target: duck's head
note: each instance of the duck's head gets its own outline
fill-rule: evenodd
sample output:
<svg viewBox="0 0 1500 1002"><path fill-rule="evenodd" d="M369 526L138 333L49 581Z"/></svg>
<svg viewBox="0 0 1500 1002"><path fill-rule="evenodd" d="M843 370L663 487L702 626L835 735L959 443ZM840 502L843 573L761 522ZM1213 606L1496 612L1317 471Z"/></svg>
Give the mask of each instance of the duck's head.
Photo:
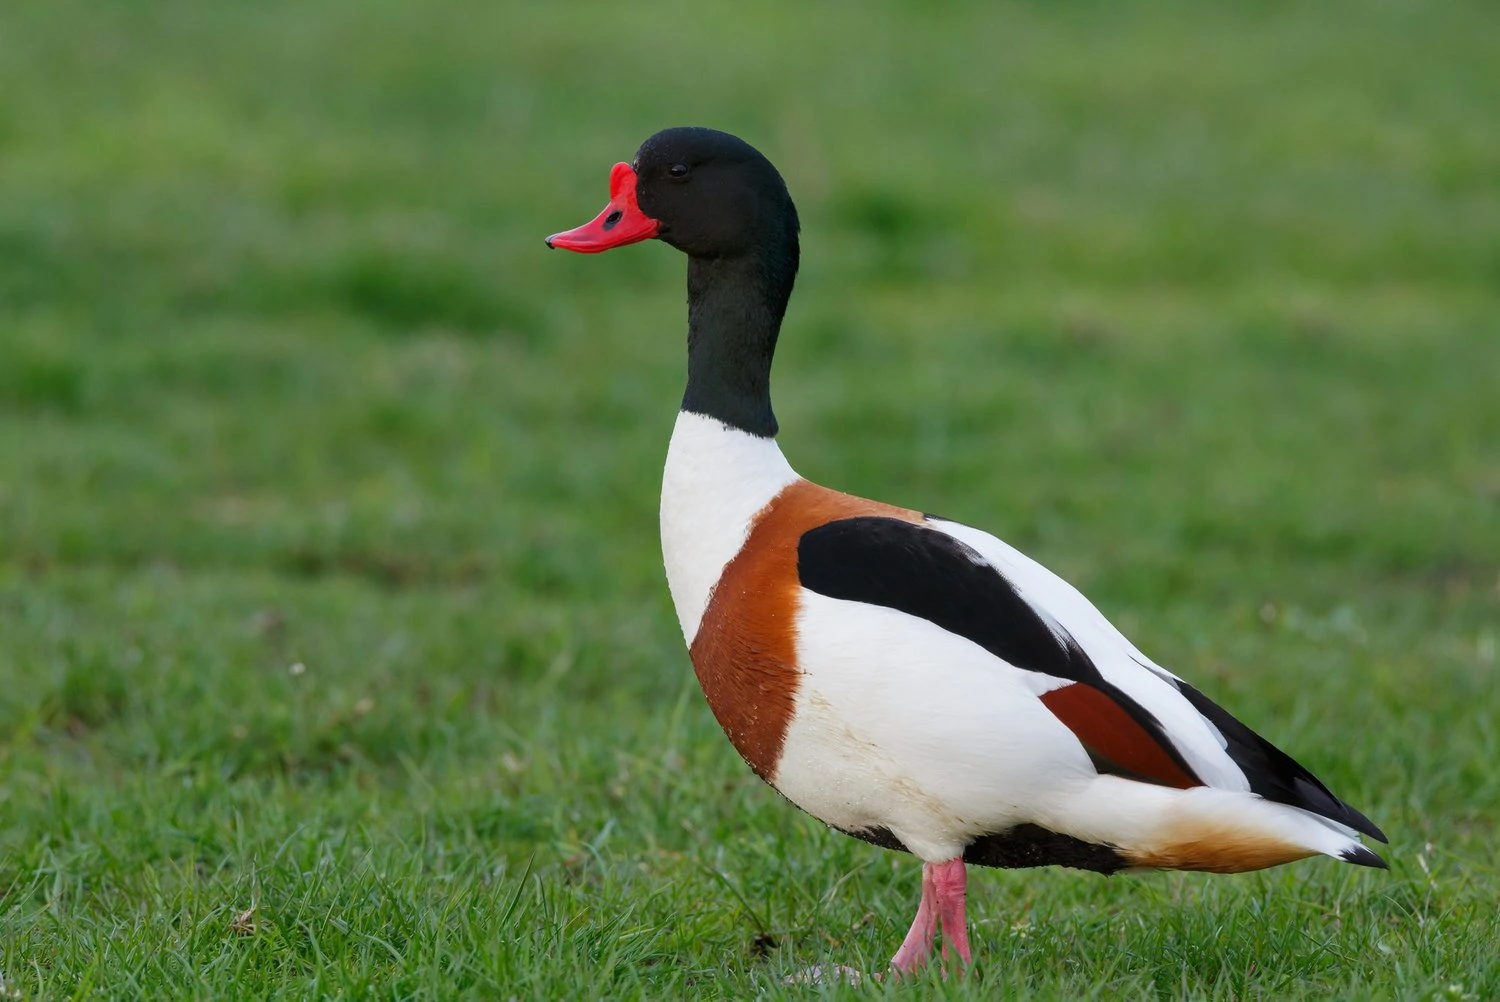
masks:
<svg viewBox="0 0 1500 1002"><path fill-rule="evenodd" d="M547 238L547 246L592 254L655 237L688 254L688 382L681 407L760 437L774 437L777 428L769 397L769 374L780 327L795 280L799 258L797 214L783 180L771 163L750 145L732 135L704 128L671 128L653 135L639 148L633 164L617 163L611 172L609 205L590 223Z"/></svg>
<svg viewBox="0 0 1500 1002"><path fill-rule="evenodd" d="M660 131L642 143L632 164L616 163L610 175L610 202L594 221L547 238L547 246L585 253L595 253L656 237L694 258L735 258L759 248L795 247L798 225L796 211L779 172L761 153L735 136L706 128L682 127Z"/></svg>

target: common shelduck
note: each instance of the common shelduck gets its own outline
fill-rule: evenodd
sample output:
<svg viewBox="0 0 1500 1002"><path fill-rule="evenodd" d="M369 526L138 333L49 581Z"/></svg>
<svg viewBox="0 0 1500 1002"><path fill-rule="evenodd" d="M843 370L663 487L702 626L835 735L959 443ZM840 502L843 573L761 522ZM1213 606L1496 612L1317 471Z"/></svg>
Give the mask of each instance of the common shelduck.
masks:
<svg viewBox="0 0 1500 1002"><path fill-rule="evenodd" d="M928 961L938 929L965 964L971 959L965 919L966 863L1000 867L1067 866L1108 874L1126 867L1245 872L1320 854L1364 866L1385 867L1357 833L1387 841L1376 826L1288 756L1178 677L1145 657L1075 588L991 534L931 514L840 493L798 477L778 447L770 394L771 362L799 263L799 219L783 179L766 157L735 136L703 128L673 128L655 134L610 174L610 203L594 221L547 239L547 246L591 254L656 237L688 255L688 377L666 462L659 522L667 581L695 671L714 715L750 769L801 809L843 833L923 860L921 905L891 965L905 973Z"/></svg>

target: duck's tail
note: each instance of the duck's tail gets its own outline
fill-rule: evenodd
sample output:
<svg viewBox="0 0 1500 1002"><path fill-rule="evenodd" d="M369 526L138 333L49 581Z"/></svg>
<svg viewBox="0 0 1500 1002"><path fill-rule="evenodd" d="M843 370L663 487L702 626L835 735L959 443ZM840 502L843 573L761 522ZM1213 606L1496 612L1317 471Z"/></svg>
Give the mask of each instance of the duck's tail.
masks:
<svg viewBox="0 0 1500 1002"><path fill-rule="evenodd" d="M1201 787L1182 790L1140 783L1112 776L1101 776L1091 784L1091 789L1074 803L1073 817L1056 819L1061 829L1074 836L1115 846L1131 867L1208 871L1227 873L1256 870L1319 854L1362 866L1388 868L1381 857L1362 844L1354 828L1308 810L1274 802L1253 793Z"/></svg>

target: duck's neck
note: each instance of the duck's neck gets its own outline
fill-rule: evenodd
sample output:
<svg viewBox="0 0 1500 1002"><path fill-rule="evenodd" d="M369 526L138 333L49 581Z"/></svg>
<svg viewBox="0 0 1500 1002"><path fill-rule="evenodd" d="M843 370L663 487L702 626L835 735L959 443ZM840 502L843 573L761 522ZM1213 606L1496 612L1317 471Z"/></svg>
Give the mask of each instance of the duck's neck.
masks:
<svg viewBox="0 0 1500 1002"><path fill-rule="evenodd" d="M778 428L770 400L770 371L780 327L798 268L795 236L789 242L763 253L717 258L690 257L688 272L689 327L688 342L688 381L681 410L714 418L731 427L765 438L774 437Z"/></svg>
<svg viewBox="0 0 1500 1002"><path fill-rule="evenodd" d="M770 371L779 330L795 278L798 254L795 213L790 213L783 239L750 242L762 250L756 254L710 258L690 257L688 272L689 310L688 383L667 455L661 510L662 545L669 584L685 637L690 646L722 570L743 545L756 514L797 477L775 443L777 427L770 400Z"/></svg>

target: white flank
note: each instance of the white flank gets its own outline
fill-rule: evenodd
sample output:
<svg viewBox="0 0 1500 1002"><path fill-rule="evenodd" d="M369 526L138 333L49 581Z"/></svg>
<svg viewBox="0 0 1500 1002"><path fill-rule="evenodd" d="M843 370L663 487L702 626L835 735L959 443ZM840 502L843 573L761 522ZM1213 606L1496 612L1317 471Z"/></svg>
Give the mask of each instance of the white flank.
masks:
<svg viewBox="0 0 1500 1002"><path fill-rule="evenodd" d="M1081 794L1097 774L1075 736L1037 699L1027 675L972 643L927 621L882 607L831 598L803 589L798 617L798 659L802 672L794 714L773 781L778 790L807 812L845 831L884 826L920 857L930 861L952 858L976 835L1006 829Z"/></svg>
<svg viewBox="0 0 1500 1002"><path fill-rule="evenodd" d="M1011 665L974 644L927 621L883 607L831 598L803 589L798 617L798 661L802 672L793 716L772 783L783 795L815 817L848 832L885 827L920 858L932 862L954 858L974 837L1026 823L1147 858L1189 831L1209 831L1304 847L1307 853L1337 856L1359 844L1347 828L1303 810L1271 802L1247 791L1207 787L1179 790L1098 774L1078 740L1037 698L1047 680Z"/></svg>
<svg viewBox="0 0 1500 1002"><path fill-rule="evenodd" d="M686 642L690 647L723 569L742 547L754 516L788 485L799 479L774 441L731 428L716 419L684 411L678 416L668 450L663 482L660 518L663 557L670 591Z"/></svg>

